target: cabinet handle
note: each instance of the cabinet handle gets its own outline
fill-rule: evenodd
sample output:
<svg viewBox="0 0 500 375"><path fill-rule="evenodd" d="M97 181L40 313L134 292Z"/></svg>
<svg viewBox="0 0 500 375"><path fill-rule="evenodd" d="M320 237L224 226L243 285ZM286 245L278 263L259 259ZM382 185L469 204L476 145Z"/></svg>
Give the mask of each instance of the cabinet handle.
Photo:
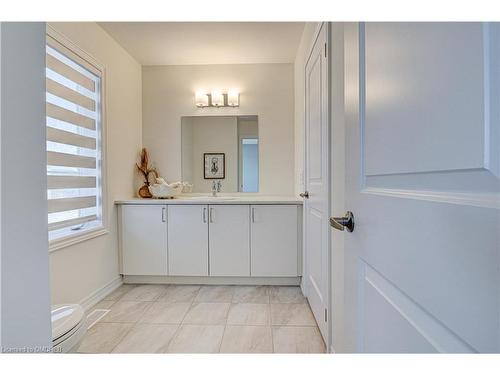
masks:
<svg viewBox="0 0 500 375"><path fill-rule="evenodd" d="M166 208L164 207L162 207L162 222L166 222Z"/></svg>
<svg viewBox="0 0 500 375"><path fill-rule="evenodd" d="M203 217L203 223L207 223L207 216L206 218L207 209L205 206L203 209L202 219Z"/></svg>
<svg viewBox="0 0 500 375"><path fill-rule="evenodd" d="M256 208L252 207L251 212L251 217L252 223L255 223L255 209Z"/></svg>
<svg viewBox="0 0 500 375"><path fill-rule="evenodd" d="M209 222L211 223L215 222L213 220L213 209L211 206L209 213Z"/></svg>

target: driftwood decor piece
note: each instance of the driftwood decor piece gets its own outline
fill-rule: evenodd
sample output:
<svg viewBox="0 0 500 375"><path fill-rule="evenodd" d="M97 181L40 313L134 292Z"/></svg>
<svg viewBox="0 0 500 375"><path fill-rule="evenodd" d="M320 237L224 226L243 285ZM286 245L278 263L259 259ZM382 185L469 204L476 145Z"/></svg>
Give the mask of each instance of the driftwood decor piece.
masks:
<svg viewBox="0 0 500 375"><path fill-rule="evenodd" d="M141 198L152 198L152 195L149 190L150 183L149 176L152 173L156 179L159 176L155 168L149 165L149 158L147 150L144 147L141 152L141 159L140 164L136 163L139 173L143 174L144 180L144 185L139 189L138 194Z"/></svg>

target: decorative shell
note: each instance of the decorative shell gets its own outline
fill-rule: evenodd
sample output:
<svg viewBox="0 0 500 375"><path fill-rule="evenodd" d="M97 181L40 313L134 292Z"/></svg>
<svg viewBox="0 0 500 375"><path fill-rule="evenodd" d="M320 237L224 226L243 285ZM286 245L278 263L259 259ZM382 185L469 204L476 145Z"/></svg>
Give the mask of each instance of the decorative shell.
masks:
<svg viewBox="0 0 500 375"><path fill-rule="evenodd" d="M165 199L174 198L182 193L182 185L172 184L171 185L165 184L153 184L149 186L149 190L150 192L153 196L155 198Z"/></svg>

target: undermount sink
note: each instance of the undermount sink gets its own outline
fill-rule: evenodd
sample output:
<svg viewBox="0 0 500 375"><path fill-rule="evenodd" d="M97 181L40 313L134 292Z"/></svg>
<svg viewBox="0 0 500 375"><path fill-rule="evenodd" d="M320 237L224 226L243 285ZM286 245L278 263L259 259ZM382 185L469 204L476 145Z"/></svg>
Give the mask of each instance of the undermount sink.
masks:
<svg viewBox="0 0 500 375"><path fill-rule="evenodd" d="M180 197L181 199L198 200L233 200L237 199L237 197L225 196L215 196L208 195L210 196L196 196L184 197Z"/></svg>

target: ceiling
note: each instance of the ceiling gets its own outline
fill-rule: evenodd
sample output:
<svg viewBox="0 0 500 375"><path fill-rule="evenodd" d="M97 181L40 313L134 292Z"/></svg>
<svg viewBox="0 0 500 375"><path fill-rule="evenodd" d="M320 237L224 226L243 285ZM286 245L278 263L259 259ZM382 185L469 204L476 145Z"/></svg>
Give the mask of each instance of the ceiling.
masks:
<svg viewBox="0 0 500 375"><path fill-rule="evenodd" d="M142 65L178 65L201 64L236 64L259 63L290 63L294 61L304 26L302 22L158 22L100 22L99 24L109 34Z"/></svg>

